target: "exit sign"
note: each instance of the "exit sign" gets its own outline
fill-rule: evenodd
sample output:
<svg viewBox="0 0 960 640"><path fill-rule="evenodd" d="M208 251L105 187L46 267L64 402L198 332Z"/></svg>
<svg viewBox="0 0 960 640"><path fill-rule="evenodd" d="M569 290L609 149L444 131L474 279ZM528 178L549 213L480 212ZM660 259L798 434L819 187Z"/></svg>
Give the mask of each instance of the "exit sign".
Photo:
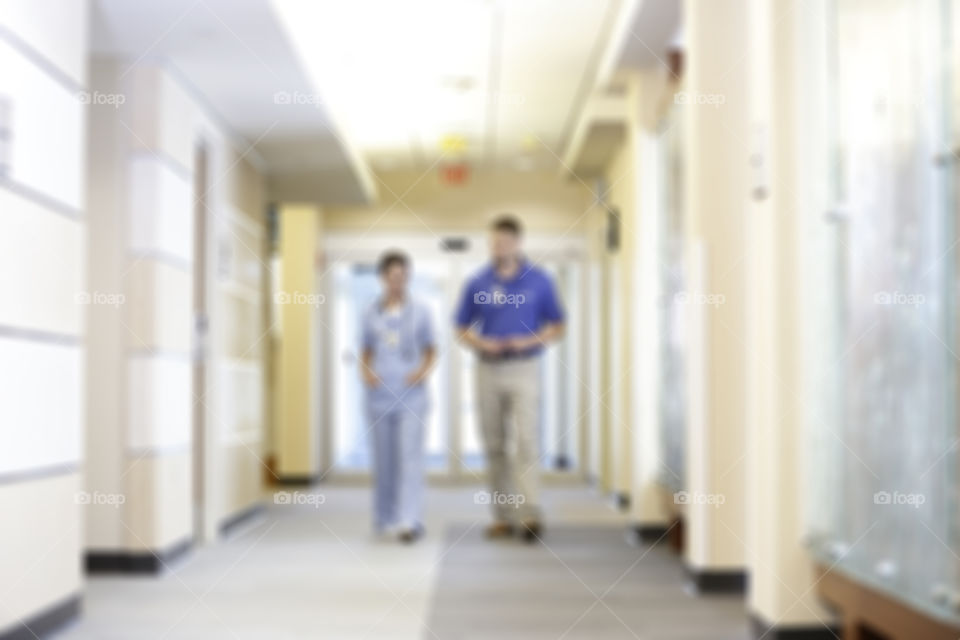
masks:
<svg viewBox="0 0 960 640"><path fill-rule="evenodd" d="M465 183L469 177L469 167L465 162L445 165L440 167L439 172L441 182L448 185L461 185Z"/></svg>

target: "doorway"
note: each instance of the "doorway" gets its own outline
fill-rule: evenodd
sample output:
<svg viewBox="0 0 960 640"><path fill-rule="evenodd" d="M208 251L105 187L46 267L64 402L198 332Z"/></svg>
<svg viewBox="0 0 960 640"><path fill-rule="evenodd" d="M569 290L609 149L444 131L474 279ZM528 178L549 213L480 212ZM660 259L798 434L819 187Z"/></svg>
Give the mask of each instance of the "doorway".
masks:
<svg viewBox="0 0 960 640"><path fill-rule="evenodd" d="M435 478L478 480L483 476L484 461L474 402L475 356L455 342L452 318L466 280L486 264L486 238L482 234L440 239L436 235L365 237L331 234L326 240L326 317L319 330L327 332L326 343L330 346L324 360L327 370L327 406L323 416L327 433L324 466L335 477L369 476L371 460L368 428L364 416L359 368L360 320L380 292L376 263L382 249L401 246L412 258L411 291L432 313L438 352L437 365L428 383L432 408L426 419L426 461L428 473ZM579 472L582 452L581 424L588 422L581 414L580 380L586 379L580 347L584 252L580 238L527 237L527 258L552 275L569 319L565 339L545 352L540 373L543 386L540 433L543 471L565 476Z"/></svg>

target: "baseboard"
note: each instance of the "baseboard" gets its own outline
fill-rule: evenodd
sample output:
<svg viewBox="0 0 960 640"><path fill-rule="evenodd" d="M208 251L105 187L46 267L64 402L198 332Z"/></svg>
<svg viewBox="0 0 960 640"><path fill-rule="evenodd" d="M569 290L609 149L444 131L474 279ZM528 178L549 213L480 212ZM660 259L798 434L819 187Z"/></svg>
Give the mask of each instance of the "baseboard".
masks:
<svg viewBox="0 0 960 640"><path fill-rule="evenodd" d="M840 628L827 626L823 624L812 624L808 626L800 626L772 625L765 622L755 615L750 615L750 621L754 638L766 640L834 640L840 636Z"/></svg>
<svg viewBox="0 0 960 640"><path fill-rule="evenodd" d="M613 497L614 503L619 510L623 511L627 511L630 507L631 502L629 494L625 492L614 492Z"/></svg>
<svg viewBox="0 0 960 640"><path fill-rule="evenodd" d="M747 589L747 573L742 570L700 570L687 567L686 571L689 578L699 594L745 594Z"/></svg>
<svg viewBox="0 0 960 640"><path fill-rule="evenodd" d="M261 502L257 502L250 506L239 511L222 522L219 528L221 536L228 537L235 530L265 512L265 505Z"/></svg>
<svg viewBox="0 0 960 640"><path fill-rule="evenodd" d="M647 544L653 544L665 542L668 540L669 527L666 525L635 525L633 528L635 534L640 542Z"/></svg>
<svg viewBox="0 0 960 640"><path fill-rule="evenodd" d="M46 636L67 624L79 616L81 611L82 597L76 594L46 609L24 621L5 631L0 631L0 640L35 640Z"/></svg>
<svg viewBox="0 0 960 640"><path fill-rule="evenodd" d="M188 538L172 546L166 550L151 552L127 552L123 551L117 552L94 551L86 553L86 572L92 573L158 574L164 572L165 568L187 554L192 547L192 540Z"/></svg>
<svg viewBox="0 0 960 640"><path fill-rule="evenodd" d="M321 477L321 474L313 474L309 475L291 475L277 476L275 484L280 486L295 487L308 487L318 483Z"/></svg>

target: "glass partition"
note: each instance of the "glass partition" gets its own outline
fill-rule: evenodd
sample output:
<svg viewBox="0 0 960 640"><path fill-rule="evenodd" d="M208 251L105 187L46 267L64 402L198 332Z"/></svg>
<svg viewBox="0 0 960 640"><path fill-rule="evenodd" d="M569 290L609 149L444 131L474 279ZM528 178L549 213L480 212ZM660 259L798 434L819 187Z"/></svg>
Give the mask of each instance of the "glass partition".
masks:
<svg viewBox="0 0 960 640"><path fill-rule="evenodd" d="M837 229L837 350L832 360L840 390L836 422L821 424L813 470L818 486L810 512L818 514L812 540L825 559L861 581L900 597L938 617L955 617L958 558L957 539L955 385L956 354L954 331L955 216L950 195L952 169L940 161L950 138L945 106L948 71L945 58L948 3L937 0L834 0L829 31L833 43L829 116L834 136L830 176L838 203L834 218Z"/></svg>

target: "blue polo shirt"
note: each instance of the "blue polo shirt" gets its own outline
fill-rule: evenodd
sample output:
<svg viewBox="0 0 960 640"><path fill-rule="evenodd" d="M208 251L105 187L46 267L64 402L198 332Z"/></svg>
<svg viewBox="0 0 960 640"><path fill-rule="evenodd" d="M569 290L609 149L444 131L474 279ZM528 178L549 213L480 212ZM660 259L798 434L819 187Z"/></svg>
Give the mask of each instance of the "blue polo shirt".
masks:
<svg viewBox="0 0 960 640"><path fill-rule="evenodd" d="M550 277L546 272L525 260L520 263L516 276L509 280L500 279L493 265L488 265L467 282L455 317L456 326L461 327L475 325L479 335L490 337L523 336L538 332L544 325L564 322L564 313ZM532 355L541 351L539 347L521 355Z"/></svg>

